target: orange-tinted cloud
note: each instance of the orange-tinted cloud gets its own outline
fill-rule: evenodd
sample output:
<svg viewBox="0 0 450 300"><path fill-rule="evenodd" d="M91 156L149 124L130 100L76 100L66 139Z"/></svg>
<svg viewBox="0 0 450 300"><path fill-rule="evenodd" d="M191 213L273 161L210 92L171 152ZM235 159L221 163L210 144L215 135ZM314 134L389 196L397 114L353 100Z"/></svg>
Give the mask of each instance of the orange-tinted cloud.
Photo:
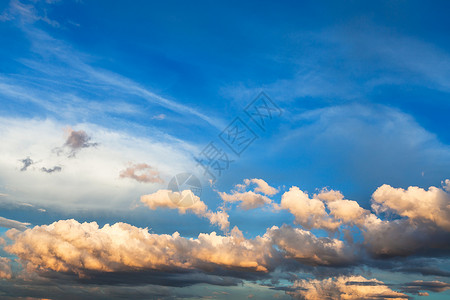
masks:
<svg viewBox="0 0 450 300"><path fill-rule="evenodd" d="M321 280L316 279L306 280L297 280L291 288L295 290L287 293L296 298L307 300L340 299L354 300L367 299L390 299L399 300L410 299L406 294L400 292L394 291L382 282L376 279L367 279L362 276L339 276L341 277L329 278Z"/></svg>
<svg viewBox="0 0 450 300"><path fill-rule="evenodd" d="M143 163L133 164L128 167L120 172L120 178L130 178L143 183L162 183L164 182L160 177L158 170L147 164Z"/></svg>

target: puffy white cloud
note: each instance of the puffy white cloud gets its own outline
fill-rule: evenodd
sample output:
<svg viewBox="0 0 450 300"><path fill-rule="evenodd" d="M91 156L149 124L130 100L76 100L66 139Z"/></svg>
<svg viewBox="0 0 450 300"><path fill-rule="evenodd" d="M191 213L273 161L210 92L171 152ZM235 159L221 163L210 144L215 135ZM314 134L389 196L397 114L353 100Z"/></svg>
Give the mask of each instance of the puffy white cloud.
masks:
<svg viewBox="0 0 450 300"><path fill-rule="evenodd" d="M263 179L244 179L244 183L235 185L234 189L229 194L224 192L218 192L222 200L229 203L240 202L239 207L246 210L253 209L272 203L272 200L266 196L271 196L277 194L278 190L272 187L266 182ZM246 191L247 187L252 184L255 184L256 186L252 192L252 190Z"/></svg>
<svg viewBox="0 0 450 300"><path fill-rule="evenodd" d="M340 223L333 220L328 214L322 201L315 198L310 198L308 194L302 191L297 187L293 186L286 192L282 196L280 205L275 207L279 209L288 209L295 217L295 221L306 229L319 228L330 230L335 230L339 227Z"/></svg>
<svg viewBox="0 0 450 300"><path fill-rule="evenodd" d="M286 258L291 258L308 265L342 265L354 263L356 255L351 248L342 241L337 239L324 238L318 238L309 231L298 228L294 228L284 225L280 228L274 226L267 231L266 236L270 236L272 243L278 247L284 254Z"/></svg>
<svg viewBox="0 0 450 300"><path fill-rule="evenodd" d="M365 219L370 213L369 211L362 208L356 201L348 200L335 200L337 201L328 202L326 207L330 210L330 215L334 217L335 219L340 220L345 223L352 224L359 224L363 223Z"/></svg>
<svg viewBox="0 0 450 300"><path fill-rule="evenodd" d="M188 210L189 210L196 214L201 215L205 213L208 209L206 204L196 195L190 190L184 190L181 192L176 192L169 190L165 190L163 189L151 194L141 196L141 202L153 210L160 208L178 209L180 213L184 214Z"/></svg>
<svg viewBox="0 0 450 300"><path fill-rule="evenodd" d="M328 278L321 280L316 279L306 280L297 280L292 287L295 291L286 292L295 298L307 300L340 299L352 300L369 299L394 299L398 300L403 299L409 299L408 295L395 291L394 291L382 282L376 279L367 279L360 275L356 276L341 276L333 278Z"/></svg>
<svg viewBox="0 0 450 300"><path fill-rule="evenodd" d="M256 208L261 207L272 202L272 200L266 196L256 193L252 191L240 192L234 191L230 194L223 192L219 192L220 198L225 202L233 203L234 202L240 202L239 207L246 210L252 209Z"/></svg>
<svg viewBox="0 0 450 300"><path fill-rule="evenodd" d="M190 190L184 190L181 192L176 192L169 190L158 190L157 192L147 195L141 196L141 202L154 211L159 208L178 209L179 213L183 214L187 211L191 211L195 214L202 217L208 218L212 224L218 225L223 231L229 228L228 214L223 211L214 212L210 211L204 202Z"/></svg>
<svg viewBox="0 0 450 300"><path fill-rule="evenodd" d="M219 226L222 231L226 231L229 227L230 226L229 217L228 213L224 211L219 211L215 212L207 211L205 214L206 218L210 219L210 223L214 225L214 224Z"/></svg>
<svg viewBox="0 0 450 300"><path fill-rule="evenodd" d="M140 228L124 223L108 224L101 228L95 223L80 223L74 220L62 220L48 225L36 226L23 232L12 228L7 233L7 237L13 242L4 248L8 252L17 256L28 270L49 270L73 273L83 276L90 272L127 272L140 270L175 271L179 269L209 271L217 267L232 271L255 272L267 273L293 259L307 265L341 266L349 263L355 257L342 241L326 238L319 238L307 231L287 226L269 228L264 235L248 240L236 226L228 235L222 236L215 233L200 233L196 239L181 237L176 231L173 235L163 234L150 234L147 229Z"/></svg>
<svg viewBox="0 0 450 300"><path fill-rule="evenodd" d="M51 270L59 272L73 272L82 276L88 271L107 272L146 270L166 270L187 269L210 270L216 266L229 270L245 270L251 272L267 272L270 265L272 249L268 237L258 237L251 240L245 239L240 231L235 227L228 236L221 236L213 232L209 234L200 233L197 239L189 239L181 237L177 232L171 235L164 234L160 235L149 233L147 229L138 228L124 223L108 224L101 228L94 222L81 224L74 220L62 220L49 225L37 226L23 232L11 229L6 234L14 243L5 247L6 251L17 256L31 269Z"/></svg>
<svg viewBox="0 0 450 300"><path fill-rule="evenodd" d="M352 238L348 231L348 226L354 226L362 232L363 239L362 244L370 254L376 256L402 256L414 254L420 251L424 254L441 249L449 249L450 234L448 229L450 212L450 200L449 193L442 189L431 187L427 191L416 187L410 187L406 190L393 188L387 185L383 185L374 192L372 208L376 214L361 207L358 202L345 199L340 191L324 190L310 198L308 194L293 186L289 191L283 194L280 205L274 204L275 209L288 209L295 217L295 221L306 229L319 228L332 231L342 230L346 235L346 239L352 242ZM383 219L376 215L381 212L388 212L387 216L397 214L405 218L395 220ZM352 245L357 248L359 244Z"/></svg>
<svg viewBox="0 0 450 300"><path fill-rule="evenodd" d="M377 213L389 211L412 220L417 220L423 222L428 222L433 223L445 230L450 232L450 193L440 188L431 187L427 190L418 187L412 186L407 189L395 188L385 184L380 187L373 193L372 197L374 202L372 206Z"/></svg>
<svg viewBox="0 0 450 300"><path fill-rule="evenodd" d="M254 190L255 192L262 193L268 196L272 196L278 193L278 191L276 188L272 187L266 182L262 179L259 179L256 178L252 179L245 179L244 182L246 186L248 186L252 183L257 185L257 186Z"/></svg>

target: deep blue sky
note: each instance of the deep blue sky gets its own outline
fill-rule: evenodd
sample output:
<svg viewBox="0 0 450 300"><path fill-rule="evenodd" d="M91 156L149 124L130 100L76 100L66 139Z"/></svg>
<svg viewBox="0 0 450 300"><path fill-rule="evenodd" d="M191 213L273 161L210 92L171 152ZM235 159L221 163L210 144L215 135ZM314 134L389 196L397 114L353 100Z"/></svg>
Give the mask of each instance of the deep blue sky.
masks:
<svg viewBox="0 0 450 300"><path fill-rule="evenodd" d="M220 142L216 137L236 115L246 119L243 109L263 90L284 110L282 116L271 123L266 132L255 130L259 137L219 180L216 186L219 190L228 190L245 178L267 178L275 186L298 185L310 192L325 187L340 190L349 198L358 200L366 208L374 190L383 183L399 187L439 185L449 175L449 123L450 105L448 100L450 68L448 31L450 21L446 14L448 4L444 1L428 5L422 2L383 1L374 3L356 1L320 3L305 2L209 3L155 2L139 1L127 6L124 2L99 1L86 3L66 1L50 5L39 2L32 7L25 3L3 1L0 8L3 12L0 28L2 41L0 67L3 85L1 92L2 105L0 111L3 116L57 120L67 126L85 122L139 136L168 135L196 146L200 150L211 141ZM125 88L133 84L169 100L172 105L150 100ZM163 121L152 118L163 114ZM209 119L192 114L189 109ZM217 201L211 193L211 204ZM93 107L85 108L88 101ZM19 86L23 94L17 94Z"/></svg>
<svg viewBox="0 0 450 300"><path fill-rule="evenodd" d="M109 191L89 196L89 180L56 179L72 166L83 171L83 162L48 160L64 166L62 174L40 174L38 178L20 172L20 160L29 156L42 163L54 148L64 143L63 128L84 129L102 147L127 153L120 162L148 163L161 171L165 181L178 172L189 171L200 174L198 169L192 171L193 159L211 140L225 148L234 162L211 188L203 177L203 200L213 209L221 204L216 191L228 191L247 178L261 178L284 192L294 185L313 194L323 187L342 191L346 198L358 201L362 207L369 209L372 193L383 184L404 188L438 186L450 176L450 18L448 1L300 1L229 1L222 3L207 1L193 3L184 1L54 1L20 2L0 1L0 116L5 141L3 160L4 171L0 178L0 194L6 194L2 217L38 225L68 218L106 223L122 221L161 233L178 231L187 236L195 236L210 224L191 215L180 218L172 211L122 210L138 202L140 194L154 192L165 185L139 185L138 191L130 186L105 205ZM267 227L292 222L294 218L287 213L259 209L255 211L230 213L230 221L250 236L262 235ZM238 158L217 137L236 116L249 124L259 138ZM264 131L254 125L243 109L263 90L283 111L282 115L273 119ZM101 176L93 175L99 190L118 186ZM162 142L166 150L156 156L150 151L146 156L145 147ZM61 187L70 200L48 190ZM30 203L47 211L42 212L16 203ZM61 132L61 144L54 143L55 132ZM96 208L83 208L85 203L100 203ZM44 148L49 150L40 157L36 154ZM95 167L86 173L98 174ZM52 127L52 132L39 132Z"/></svg>

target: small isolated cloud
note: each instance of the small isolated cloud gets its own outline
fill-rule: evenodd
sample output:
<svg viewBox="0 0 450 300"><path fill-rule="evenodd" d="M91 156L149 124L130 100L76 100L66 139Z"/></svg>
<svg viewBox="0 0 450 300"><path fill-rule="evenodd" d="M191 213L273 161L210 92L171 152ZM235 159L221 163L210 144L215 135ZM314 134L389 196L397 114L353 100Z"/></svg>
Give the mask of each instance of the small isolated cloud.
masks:
<svg viewBox="0 0 450 300"><path fill-rule="evenodd" d="M28 168L30 166L35 163L34 162L30 157L28 157L19 161L22 163L23 163L23 165L21 169L19 170L22 171L26 171Z"/></svg>
<svg viewBox="0 0 450 300"><path fill-rule="evenodd" d="M292 287L292 290L286 293L297 299L310 300L335 299L357 300L364 299L394 299L396 300L409 299L408 295L395 291L394 291L382 282L376 279L367 279L362 276L341 276L333 278L328 278L321 280L316 279L306 280L297 280Z"/></svg>
<svg viewBox="0 0 450 300"><path fill-rule="evenodd" d="M84 148L94 147L99 144L91 142L91 138L86 132L82 130L76 131L70 128L68 130L69 135L66 140L63 146L55 149L56 153L59 155L64 152L64 149L68 149L68 157L75 157L80 150Z"/></svg>
<svg viewBox="0 0 450 300"><path fill-rule="evenodd" d="M256 178L252 179L245 179L244 182L246 186L248 186L252 183L257 185L257 187L253 190L256 192L264 194L268 196L272 196L278 193L278 191L276 188L272 187L266 182L262 179L259 179Z"/></svg>
<svg viewBox="0 0 450 300"><path fill-rule="evenodd" d="M266 196L274 195L279 191L272 187L262 179L245 179L243 184L237 184L231 192L232 193L218 192L218 193L222 200L229 203L240 202L239 207L246 210L253 209L272 203L272 200ZM252 191L246 191L247 188L251 183L256 184L256 188Z"/></svg>
<svg viewBox="0 0 450 300"><path fill-rule="evenodd" d="M20 230L24 230L28 228L26 227L32 224L28 223L25 223L14 220L9 219L2 217L0 217L0 227L9 228L14 228Z"/></svg>
<svg viewBox="0 0 450 300"><path fill-rule="evenodd" d="M160 114L153 116L152 119L157 120L162 120L166 118L166 115L164 114Z"/></svg>
<svg viewBox="0 0 450 300"><path fill-rule="evenodd" d="M43 167L42 166L41 171L47 173L59 172L63 169L59 166L55 166L52 168L47 168Z"/></svg>
<svg viewBox="0 0 450 300"><path fill-rule="evenodd" d="M450 179L445 179L447 180L443 181L443 188L448 192L450 192Z"/></svg>
<svg viewBox="0 0 450 300"><path fill-rule="evenodd" d="M158 170L147 164L143 163L133 164L128 167L120 172L120 178L130 178L143 183L162 183L164 182L160 177Z"/></svg>

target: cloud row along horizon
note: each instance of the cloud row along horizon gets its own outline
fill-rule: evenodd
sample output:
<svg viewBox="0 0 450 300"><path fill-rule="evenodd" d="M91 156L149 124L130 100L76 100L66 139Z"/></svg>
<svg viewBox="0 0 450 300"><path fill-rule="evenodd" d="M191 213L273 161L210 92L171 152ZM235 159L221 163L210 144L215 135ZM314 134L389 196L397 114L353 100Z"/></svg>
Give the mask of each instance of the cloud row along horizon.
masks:
<svg viewBox="0 0 450 300"><path fill-rule="evenodd" d="M229 231L228 215L223 210L215 213L209 211L204 202L197 197L195 204L186 208L177 207L169 198L172 191L160 190L153 194L143 196L141 200L149 209L178 209L182 215L190 211L199 216L205 216L224 230L224 234L202 233L193 238L182 237L177 231L172 234L151 234L148 228L141 228L122 222L101 227L95 222L79 222L75 220L61 220L51 224L10 230L6 232L5 251L16 256L21 267L17 272L12 272L11 263L7 258L2 258L2 278L19 278L35 273L45 277L51 274L70 274L81 279L95 283L116 274L138 272L143 275L140 281L135 278L126 284L152 284L154 279L145 277L145 273L178 274L202 273L207 276L185 285L204 283L214 284L208 276L223 276L236 279L222 285L235 285L243 280L262 281L277 280L279 273L300 271L315 274L319 278L324 278L325 274L347 267L347 272L354 272L361 266L378 268L378 264L385 264L384 268L392 268L396 272L418 274L420 270L401 270L395 263L395 257L401 257L412 263L420 257L428 257L450 248L450 227L448 222L450 213L450 179L442 182L442 188L431 187L427 190L412 186L404 189L383 185L372 194L372 212L359 206L356 201L348 200L338 191L323 189L311 196L294 186L282 194L280 203L271 202L266 206L272 206L272 213L285 209L295 216L294 224L268 227L264 233L253 238L246 238L236 225ZM332 293L351 300L363 297L393 297L397 299L408 299L407 294L400 292L407 289L406 285L395 291L376 279L357 274L346 277L327 278L321 282L316 279L295 280L291 286L286 286L289 295L306 299L321 299L326 288ZM246 179L243 183L257 182L256 191L274 194L277 190L261 179ZM215 214L225 214L226 227L208 216ZM442 285L441 292L450 289L450 285L440 281L430 281ZM178 280L167 278L164 284L170 286L179 284ZM434 275L441 275L444 269L427 269ZM313 228L326 230L328 235L312 233ZM388 220L379 219L378 213L393 216ZM249 197L242 197L241 202L256 203ZM416 293L425 293L427 289L418 287ZM271 284L273 288L283 288L278 284ZM327 287L316 287L323 284Z"/></svg>
<svg viewBox="0 0 450 300"><path fill-rule="evenodd" d="M0 0L0 226L0 300L224 299L302 299L307 300L450 299L450 42L450 4L444 1L428 2L381 1L221 2L146 1Z"/></svg>

